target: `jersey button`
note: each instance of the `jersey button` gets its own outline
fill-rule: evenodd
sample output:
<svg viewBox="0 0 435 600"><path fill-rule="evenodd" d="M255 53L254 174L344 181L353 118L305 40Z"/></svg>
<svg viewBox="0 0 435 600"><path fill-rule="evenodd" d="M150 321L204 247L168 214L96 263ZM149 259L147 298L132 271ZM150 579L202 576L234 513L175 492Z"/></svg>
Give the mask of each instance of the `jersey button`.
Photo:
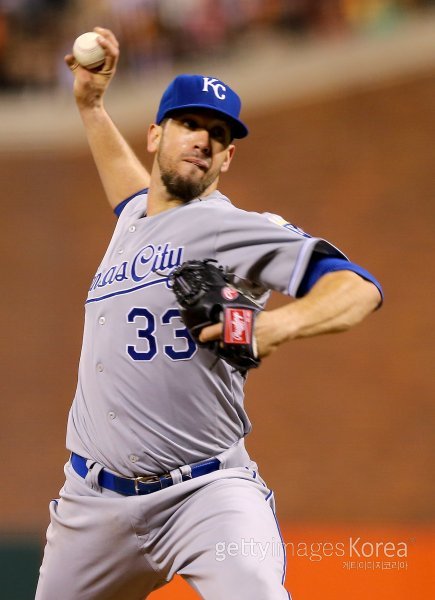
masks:
<svg viewBox="0 0 435 600"><path fill-rule="evenodd" d="M104 316L101 316L99 319L99 324L103 325L104 324L106 320Z"/></svg>
<svg viewBox="0 0 435 600"><path fill-rule="evenodd" d="M136 455L132 454L129 457L130 461L134 463L138 461L139 459L140 458Z"/></svg>
<svg viewBox="0 0 435 600"><path fill-rule="evenodd" d="M125 251L123 249L119 249L118 252L118 254L121 254Z"/></svg>
<svg viewBox="0 0 435 600"><path fill-rule="evenodd" d="M108 414L108 417L112 420L116 418L116 413L112 411L111 410Z"/></svg>
<svg viewBox="0 0 435 600"><path fill-rule="evenodd" d="M100 373L104 371L104 367L100 362L99 364L98 362L97 367L98 372L100 372Z"/></svg>
<svg viewBox="0 0 435 600"><path fill-rule="evenodd" d="M136 229L137 228L133 225L131 225L128 229L129 232L133 233Z"/></svg>

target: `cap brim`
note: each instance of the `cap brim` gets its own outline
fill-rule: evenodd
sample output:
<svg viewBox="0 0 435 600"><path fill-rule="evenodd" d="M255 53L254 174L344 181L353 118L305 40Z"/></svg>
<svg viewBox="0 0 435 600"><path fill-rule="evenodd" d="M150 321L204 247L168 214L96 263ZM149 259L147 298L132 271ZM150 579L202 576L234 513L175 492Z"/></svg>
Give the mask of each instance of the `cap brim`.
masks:
<svg viewBox="0 0 435 600"><path fill-rule="evenodd" d="M225 112L210 106L211 105L197 104L185 104L170 109L161 117L160 122L165 118L181 110L190 109L201 109L213 112L217 114L230 124L233 137L239 139L246 137L250 132L243 122L237 119Z"/></svg>

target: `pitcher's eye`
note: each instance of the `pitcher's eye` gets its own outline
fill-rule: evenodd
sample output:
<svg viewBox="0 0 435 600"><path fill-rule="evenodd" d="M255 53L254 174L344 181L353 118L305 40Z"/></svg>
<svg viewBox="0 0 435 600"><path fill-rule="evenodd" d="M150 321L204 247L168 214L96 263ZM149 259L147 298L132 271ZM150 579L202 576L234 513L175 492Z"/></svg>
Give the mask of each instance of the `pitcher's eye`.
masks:
<svg viewBox="0 0 435 600"><path fill-rule="evenodd" d="M214 139L220 142L225 143L228 137L227 132L225 128L221 126L215 126L217 127L213 127L210 131L210 136Z"/></svg>
<svg viewBox="0 0 435 600"><path fill-rule="evenodd" d="M182 124L187 128L191 130L193 130L197 129L198 126L197 121L191 118L183 118L182 120Z"/></svg>

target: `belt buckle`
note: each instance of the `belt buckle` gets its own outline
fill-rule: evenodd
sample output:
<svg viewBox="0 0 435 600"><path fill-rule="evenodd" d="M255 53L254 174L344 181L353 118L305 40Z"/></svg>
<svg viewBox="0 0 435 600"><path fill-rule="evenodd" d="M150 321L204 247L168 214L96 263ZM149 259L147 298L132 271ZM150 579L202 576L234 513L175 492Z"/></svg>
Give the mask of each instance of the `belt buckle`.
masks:
<svg viewBox="0 0 435 600"><path fill-rule="evenodd" d="M155 483L159 482L160 478L159 476L155 475L153 476L139 476L134 478L134 486L136 495L139 495L140 491L139 486L139 484Z"/></svg>

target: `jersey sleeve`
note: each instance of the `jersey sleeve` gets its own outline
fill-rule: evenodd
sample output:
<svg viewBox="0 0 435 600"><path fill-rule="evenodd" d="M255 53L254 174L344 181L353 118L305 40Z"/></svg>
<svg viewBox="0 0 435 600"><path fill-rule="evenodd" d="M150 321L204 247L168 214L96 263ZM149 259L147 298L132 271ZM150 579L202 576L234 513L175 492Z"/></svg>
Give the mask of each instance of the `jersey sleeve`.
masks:
<svg viewBox="0 0 435 600"><path fill-rule="evenodd" d="M239 209L227 210L216 239L217 258L220 263L227 266L239 277L247 279L266 290L271 289L295 297L314 252L321 256L329 256L349 260L340 250L326 240L311 236L279 216L268 213L247 212Z"/></svg>

